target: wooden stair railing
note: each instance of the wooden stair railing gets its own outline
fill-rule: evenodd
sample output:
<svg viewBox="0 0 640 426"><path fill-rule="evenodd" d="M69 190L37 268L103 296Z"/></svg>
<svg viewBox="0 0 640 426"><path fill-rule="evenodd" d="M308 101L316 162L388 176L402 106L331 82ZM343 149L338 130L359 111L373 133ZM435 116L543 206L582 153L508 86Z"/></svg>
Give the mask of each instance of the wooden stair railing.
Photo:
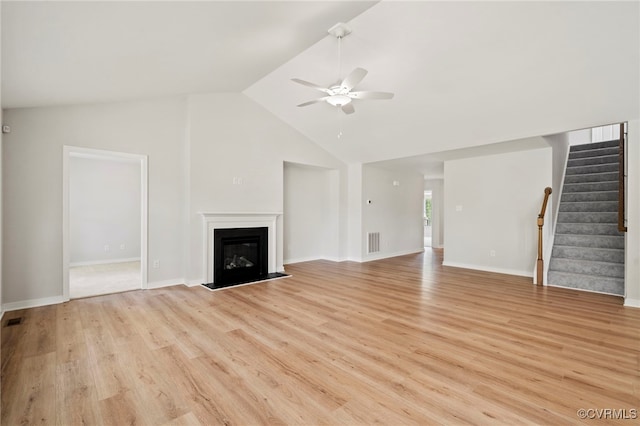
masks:
<svg viewBox="0 0 640 426"><path fill-rule="evenodd" d="M543 258L543 234L544 218L547 204L549 196L552 192L552 187L548 187L544 190L545 194L540 213L537 220L538 230L538 246L537 269L537 285L542 286L543 284L544 263Z"/></svg>
<svg viewBox="0 0 640 426"><path fill-rule="evenodd" d="M619 152L619 175L618 198L618 232L627 232L627 228L625 225L625 138L625 129L624 123L620 123Z"/></svg>

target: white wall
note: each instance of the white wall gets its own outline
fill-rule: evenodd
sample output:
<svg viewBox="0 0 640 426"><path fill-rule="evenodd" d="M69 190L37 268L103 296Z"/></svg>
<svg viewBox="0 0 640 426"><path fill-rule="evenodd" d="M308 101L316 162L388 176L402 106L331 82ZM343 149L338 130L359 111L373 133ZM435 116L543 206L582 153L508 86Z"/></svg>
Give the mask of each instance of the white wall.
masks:
<svg viewBox="0 0 640 426"><path fill-rule="evenodd" d="M626 156L628 164L627 193L627 230L625 242L626 257L625 262L625 305L639 307L640 309L640 120L636 119L628 122L628 140Z"/></svg>
<svg viewBox="0 0 640 426"><path fill-rule="evenodd" d="M590 128L585 129L573 131L567 133L569 145L573 146L574 145L578 145L587 144L592 142L592 132Z"/></svg>
<svg viewBox="0 0 640 426"><path fill-rule="evenodd" d="M70 265L101 263L109 261L140 259L141 249L141 169L139 161L118 161L111 159L71 156L69 163L69 221Z"/></svg>
<svg viewBox="0 0 640 426"><path fill-rule="evenodd" d="M444 264L448 265L528 276L532 276L537 250L537 228L536 221L544 195L544 188L552 184L552 155L551 148L458 160L445 162L444 186L445 190L445 243ZM490 256L493 249L495 256Z"/></svg>
<svg viewBox="0 0 640 426"><path fill-rule="evenodd" d="M341 177L346 171L346 166L243 94L228 93L195 95L189 97L189 132L188 149L190 157L189 184L189 248L188 281L193 284L203 282L203 236L201 212L254 212L283 212L284 186L284 162L289 162L341 170ZM282 222L278 223L280 243L283 237ZM278 265L283 263L283 254L279 254ZM342 213L340 220L347 220Z"/></svg>
<svg viewBox="0 0 640 426"><path fill-rule="evenodd" d="M185 101L181 98L154 101L63 107L12 109L5 111L5 123L11 125L12 133L5 136L3 144L3 230L4 292L3 303L13 308L18 305L60 302L62 295L62 172L63 146L67 145L146 155L149 160L149 259L160 259L160 268L148 270L149 283L183 282L184 219L185 215L184 170Z"/></svg>
<svg viewBox="0 0 640 426"><path fill-rule="evenodd" d="M3 290L2 267L3 263L2 250L3 233L2 232L2 215L3 193L2 174L3 176L2 163L2 155L3 135L0 130L0 319L2 318L4 311L2 302L3 298ZM2 35L1 27L2 17L1 10L2 8L0 4L0 46L1 44L1 33ZM4 124L3 117L3 112L0 107L0 126ZM0 60L0 81L2 81L1 74L2 65ZM0 86L0 106L1 104L1 88ZM0 343L0 349L1 347L1 341ZM0 58L2 56L0 53Z"/></svg>
<svg viewBox="0 0 640 426"><path fill-rule="evenodd" d="M444 236L444 184L443 179L426 179L424 187L425 191L432 191L432 248L443 248Z"/></svg>
<svg viewBox="0 0 640 426"><path fill-rule="evenodd" d="M362 173L362 259L367 260L424 251L423 226L424 178L419 173L391 171L369 165L363 165ZM367 235L372 232L380 232L380 252L367 254ZM398 182L399 186L394 186L394 181Z"/></svg>
<svg viewBox="0 0 640 426"><path fill-rule="evenodd" d="M360 163L353 163L348 165L348 195L347 199L348 221L348 245L347 256L348 260L360 262L362 258L365 248L362 217L364 204L363 191L363 165Z"/></svg>
<svg viewBox="0 0 640 426"><path fill-rule="evenodd" d="M339 256L338 247L338 222L339 218L338 201L339 192L335 189L338 184L337 171L299 165L285 162L284 169L284 264L319 259L326 259L337 260Z"/></svg>

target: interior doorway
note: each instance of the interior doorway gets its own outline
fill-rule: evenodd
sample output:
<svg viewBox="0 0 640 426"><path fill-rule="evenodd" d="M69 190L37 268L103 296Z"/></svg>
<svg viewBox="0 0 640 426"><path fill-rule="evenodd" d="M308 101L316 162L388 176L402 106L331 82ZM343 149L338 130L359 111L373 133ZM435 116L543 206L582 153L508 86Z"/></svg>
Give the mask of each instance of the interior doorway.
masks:
<svg viewBox="0 0 640 426"><path fill-rule="evenodd" d="M432 247L432 243L433 211L433 202L432 191L426 190L424 193L423 213L424 225L424 247Z"/></svg>
<svg viewBox="0 0 640 426"><path fill-rule="evenodd" d="M63 162L63 293L65 300L144 288L147 282L147 156L65 146Z"/></svg>

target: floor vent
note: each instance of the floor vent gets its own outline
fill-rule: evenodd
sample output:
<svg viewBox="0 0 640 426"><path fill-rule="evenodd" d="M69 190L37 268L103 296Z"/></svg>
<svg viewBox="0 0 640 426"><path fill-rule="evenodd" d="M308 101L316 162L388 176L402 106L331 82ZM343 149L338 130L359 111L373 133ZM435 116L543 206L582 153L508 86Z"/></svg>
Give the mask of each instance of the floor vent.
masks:
<svg viewBox="0 0 640 426"><path fill-rule="evenodd" d="M22 317L16 317L18 318L13 318L6 321L5 326L6 327L13 326L21 324L22 320Z"/></svg>
<svg viewBox="0 0 640 426"><path fill-rule="evenodd" d="M374 232L372 233L368 233L368 240L367 253L375 253L380 251L380 233L378 232Z"/></svg>

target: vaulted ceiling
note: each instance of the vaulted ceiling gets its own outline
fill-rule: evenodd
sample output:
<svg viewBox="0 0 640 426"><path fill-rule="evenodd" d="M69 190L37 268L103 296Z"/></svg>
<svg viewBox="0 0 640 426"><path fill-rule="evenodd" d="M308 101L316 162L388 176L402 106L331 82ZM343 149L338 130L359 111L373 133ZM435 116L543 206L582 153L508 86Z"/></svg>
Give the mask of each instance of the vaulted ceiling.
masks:
<svg viewBox="0 0 640 426"><path fill-rule="evenodd" d="M392 0L379 2L344 1L168 2L2 2L2 99L4 108L146 99L181 94L215 92L241 92L333 154L347 162L385 162L396 167L441 161L464 148L478 155L480 146L508 149L504 142L516 140L518 146L531 146L537 136L636 118L640 115L638 103L640 64L639 3L633 2L445 2ZM323 94L290 81L294 76L327 87L357 66L370 71L357 89L395 92L393 100L353 102L357 113L348 115L323 102L299 109L296 105ZM354 32L342 40L342 67L339 75L337 40L325 31L337 22L347 22Z"/></svg>

